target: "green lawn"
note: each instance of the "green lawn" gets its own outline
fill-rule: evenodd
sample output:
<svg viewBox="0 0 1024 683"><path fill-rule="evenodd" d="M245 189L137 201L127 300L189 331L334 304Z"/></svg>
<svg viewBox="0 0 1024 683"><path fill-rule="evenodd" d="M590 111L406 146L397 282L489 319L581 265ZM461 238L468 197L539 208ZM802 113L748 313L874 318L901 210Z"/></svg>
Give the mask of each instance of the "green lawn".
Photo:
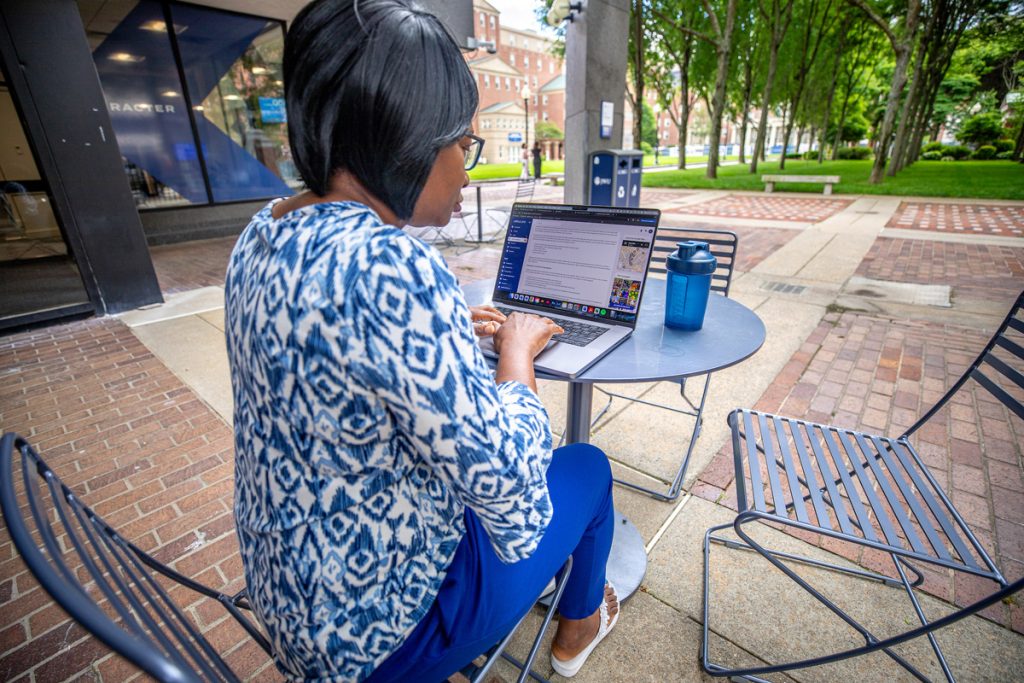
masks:
<svg viewBox="0 0 1024 683"><path fill-rule="evenodd" d="M503 164L481 164L469 172L470 180L513 179L519 178L521 164L511 163ZM543 161L542 166L542 174L555 173L564 173L564 161ZM659 165L674 165L678 164L678 158L661 156L659 160ZM693 156L695 157L687 157L687 163L703 163L707 161L707 157ZM654 155L645 155L644 160L645 167L654 166ZM728 157L728 160L733 160L737 157Z"/></svg>
<svg viewBox="0 0 1024 683"><path fill-rule="evenodd" d="M1002 161L919 162L875 186L868 182L872 164L871 160L826 162L820 165L813 161L788 160L783 174L804 175L840 175L843 181L833 188L837 193L1008 199L1024 199L1024 164ZM763 191L764 185L760 180L760 175L780 173L778 161L760 164L756 174L751 174L747 165L727 166L719 168L717 181L706 179L704 168L681 171L669 171L646 175L643 181L644 187L696 188ZM821 184L787 184L776 186L779 191L803 191L821 194Z"/></svg>

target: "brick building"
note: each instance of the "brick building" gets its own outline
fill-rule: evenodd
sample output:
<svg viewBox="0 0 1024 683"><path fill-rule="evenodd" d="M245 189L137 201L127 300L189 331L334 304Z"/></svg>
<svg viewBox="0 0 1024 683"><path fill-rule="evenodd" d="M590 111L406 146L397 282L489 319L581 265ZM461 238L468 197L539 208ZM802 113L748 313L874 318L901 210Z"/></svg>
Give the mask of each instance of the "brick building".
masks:
<svg viewBox="0 0 1024 683"><path fill-rule="evenodd" d="M485 0L474 0L476 39L493 42L495 53L491 54L482 49L467 53L467 61L476 79L480 95L480 107L474 124L478 134L486 140L483 160L488 163L511 163L520 161L521 146L525 141L532 147L535 140L535 128L538 121L547 121L563 132L565 115L565 81L563 60L552 52L552 39L531 31L501 27L500 12ZM541 139L545 159L562 158L561 139Z"/></svg>

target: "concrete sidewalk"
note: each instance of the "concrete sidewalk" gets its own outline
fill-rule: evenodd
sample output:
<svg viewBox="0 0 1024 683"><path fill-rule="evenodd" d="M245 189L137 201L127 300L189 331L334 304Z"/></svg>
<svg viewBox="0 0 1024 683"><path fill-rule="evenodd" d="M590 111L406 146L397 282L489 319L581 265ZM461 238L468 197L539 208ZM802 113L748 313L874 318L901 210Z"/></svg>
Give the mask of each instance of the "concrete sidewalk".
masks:
<svg viewBox="0 0 1024 683"><path fill-rule="evenodd" d="M616 505L639 527L651 562L642 589L626 604L618 627L578 676L577 680L705 680L699 666L701 607L701 540L706 527L732 520L735 504L725 415L735 406L759 406L797 416L837 417L868 429L891 427L888 415L903 417L935 394L972 345L978 347L1023 286L1024 238L990 235L955 235L890 227L904 210L905 198L834 196L824 199L775 192L769 205L759 193L651 191L647 203L664 210L663 225L704 225L736 230L742 240L732 296L755 311L767 325L767 343L752 359L713 376L703 432L680 500L669 505L618 486ZM713 653L720 662L781 661L861 644L853 631L749 553L716 547L712 553ZM142 348L131 347L155 373L162 366L221 423L212 428L220 440L230 429L231 399L223 330L223 289L200 273L197 287L169 295L165 305L68 332L89 335L122 322ZM944 436L945 460L936 457L939 478L977 507L975 523L1012 580L1024 573L1024 484L1019 426L1006 426L1008 437L995 461L955 462L949 446L960 434ZM608 452L618 476L661 486L673 473L690 427L677 427L655 408L617 402L593 430L591 441ZM939 637L955 673L964 680L1015 680L1024 669L1024 618L1016 602L962 623ZM893 589L814 569L799 571L881 635L896 633L915 620L906 600ZM795 672L774 680L910 680L909 674L882 653L854 662ZM77 471L69 425L56 434L34 421L34 410L6 409L0 413L5 429L24 429L30 438L56 449L68 471ZM490 277L497 263L497 248L487 246L467 254L451 248L444 253L462 282ZM872 559L834 552L765 526L760 535L774 547L852 565ZM943 582L937 575L922 603L931 618L945 613L977 587ZM22 643L0 642L7 680L34 670L25 644L47 632L27 624ZM540 391L557 434L565 423L565 384L542 381ZM199 488L218 486L221 517L231 500L226 475L230 443L217 452L219 478L200 482ZM925 642L896 649L930 677L942 678ZM40 334L14 340L21 353L2 362L4 373L42 354ZM678 400L677 386L659 384L615 387L648 400ZM125 516L142 538L160 526L147 516L163 507L152 504ZM922 266L961 252L978 269L924 271ZM854 351L866 346L860 328L882 331L885 347L859 357ZM33 590L9 562L0 582L12 577L11 601ZM233 539L229 529L199 544L217 542L228 552ZM244 668L257 678L276 678L265 663ZM222 581L237 583L236 567L217 565ZM11 628L39 613L32 610L0 623ZM157 532L150 542L160 548L169 538L189 538ZM983 427L981 415L973 412L956 417ZM542 198L556 200L561 189L546 188ZM178 263L183 249L161 248ZM521 656L527 647L519 636L512 651ZM544 650L537 669L551 675ZM900 352L890 367L886 348ZM908 260L909 249L928 249ZM500 668L499 675L512 681L513 673ZM173 518L188 512L175 504ZM942 363L942 376L928 370ZM129 484L123 496L144 484ZM228 240L213 251L229 251Z"/></svg>

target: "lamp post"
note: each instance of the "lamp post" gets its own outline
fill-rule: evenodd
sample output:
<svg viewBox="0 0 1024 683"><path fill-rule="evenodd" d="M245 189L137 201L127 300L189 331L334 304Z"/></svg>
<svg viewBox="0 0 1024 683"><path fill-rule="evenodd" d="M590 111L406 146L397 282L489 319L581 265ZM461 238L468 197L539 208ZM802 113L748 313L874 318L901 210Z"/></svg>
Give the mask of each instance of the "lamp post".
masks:
<svg viewBox="0 0 1024 683"><path fill-rule="evenodd" d="M528 137L529 127L529 99L531 95L531 91L528 85L524 85L520 92L521 97L523 98L525 111L524 122L524 144L526 144L528 150L530 149Z"/></svg>

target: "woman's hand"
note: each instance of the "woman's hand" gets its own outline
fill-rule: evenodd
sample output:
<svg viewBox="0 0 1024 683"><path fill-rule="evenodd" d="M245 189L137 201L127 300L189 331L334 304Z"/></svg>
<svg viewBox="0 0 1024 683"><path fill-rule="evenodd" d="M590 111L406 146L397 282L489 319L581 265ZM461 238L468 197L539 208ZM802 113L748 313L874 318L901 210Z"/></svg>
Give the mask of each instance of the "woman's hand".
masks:
<svg viewBox="0 0 1024 683"><path fill-rule="evenodd" d="M492 306L469 306L473 323L474 333L479 337L493 336L506 320L506 316Z"/></svg>
<svg viewBox="0 0 1024 683"><path fill-rule="evenodd" d="M513 313L501 326L494 336L495 349L500 356L520 352L526 355L531 362L545 347L553 335L560 334L565 331L550 319L531 314Z"/></svg>

